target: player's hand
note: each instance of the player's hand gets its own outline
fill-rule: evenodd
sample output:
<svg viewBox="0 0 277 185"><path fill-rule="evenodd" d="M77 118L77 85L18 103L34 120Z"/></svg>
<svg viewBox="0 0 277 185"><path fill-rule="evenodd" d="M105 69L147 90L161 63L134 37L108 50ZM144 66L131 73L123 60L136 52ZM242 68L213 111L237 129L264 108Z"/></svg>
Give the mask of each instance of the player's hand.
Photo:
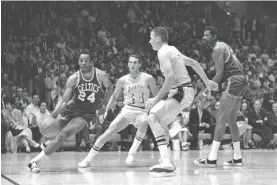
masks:
<svg viewBox="0 0 277 185"><path fill-rule="evenodd" d="M56 110L53 111L51 116L54 118L56 118L58 115L58 111L54 111Z"/></svg>
<svg viewBox="0 0 277 185"><path fill-rule="evenodd" d="M104 115L100 115L99 117L99 121L102 126L103 124L105 119Z"/></svg>
<svg viewBox="0 0 277 185"><path fill-rule="evenodd" d="M147 110L151 110L151 108L152 108L158 103L158 99L154 97L155 98L151 98L147 100L145 106L146 104L146 108Z"/></svg>
<svg viewBox="0 0 277 185"><path fill-rule="evenodd" d="M209 91L217 91L218 89L218 84L215 82L211 80L210 79L207 83L206 81L206 86Z"/></svg>

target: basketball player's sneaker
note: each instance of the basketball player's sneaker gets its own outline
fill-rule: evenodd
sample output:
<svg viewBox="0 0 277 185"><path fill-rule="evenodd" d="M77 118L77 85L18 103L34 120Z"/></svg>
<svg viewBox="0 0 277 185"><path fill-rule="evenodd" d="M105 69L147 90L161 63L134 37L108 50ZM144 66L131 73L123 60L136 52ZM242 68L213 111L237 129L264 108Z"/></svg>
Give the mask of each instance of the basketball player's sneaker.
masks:
<svg viewBox="0 0 277 185"><path fill-rule="evenodd" d="M135 163L135 161L136 153L129 153L126 159L126 164L129 165L134 165Z"/></svg>
<svg viewBox="0 0 277 185"><path fill-rule="evenodd" d="M181 147L182 145L182 150L186 151L189 150L189 146L192 144L189 142L186 142L182 143Z"/></svg>
<svg viewBox="0 0 277 185"><path fill-rule="evenodd" d="M243 164L242 159L236 159L238 160L233 159L229 161L223 163L224 166L242 166Z"/></svg>
<svg viewBox="0 0 277 185"><path fill-rule="evenodd" d="M176 168L172 161L171 160L166 158L167 159L162 159L160 160L160 164L152 166L152 168L151 166L149 170L150 172L163 173L161 172L169 173L173 172L177 169Z"/></svg>
<svg viewBox="0 0 277 185"><path fill-rule="evenodd" d="M28 168L30 172L36 173L40 172L40 168L38 166L36 162L31 162L28 164Z"/></svg>
<svg viewBox="0 0 277 185"><path fill-rule="evenodd" d="M49 140L47 141L46 141L42 143L41 144L40 146L43 151L47 146L48 146L51 141Z"/></svg>
<svg viewBox="0 0 277 185"><path fill-rule="evenodd" d="M81 168L85 168L90 167L90 161L85 158L84 160L79 163L78 162L78 167Z"/></svg>
<svg viewBox="0 0 277 185"><path fill-rule="evenodd" d="M197 159L193 162L198 166L203 167L216 167L217 165L217 160L209 160L208 157L206 157L201 159Z"/></svg>

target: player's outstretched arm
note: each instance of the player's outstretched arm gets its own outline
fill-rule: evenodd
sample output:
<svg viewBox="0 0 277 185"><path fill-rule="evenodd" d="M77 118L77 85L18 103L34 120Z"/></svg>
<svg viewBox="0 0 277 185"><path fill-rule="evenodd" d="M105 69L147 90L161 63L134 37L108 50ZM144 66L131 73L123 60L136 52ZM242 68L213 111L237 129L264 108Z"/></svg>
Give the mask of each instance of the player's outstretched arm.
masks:
<svg viewBox="0 0 277 185"><path fill-rule="evenodd" d="M66 83L65 90L62 100L58 103L53 112L52 115L53 118L56 118L59 113L60 113L62 105L68 104L66 103L71 99L72 95L73 87L76 86L77 80L77 76L78 75L74 74L72 75L68 78Z"/></svg>
<svg viewBox="0 0 277 185"><path fill-rule="evenodd" d="M206 74L200 64L195 60L191 58L184 55L182 55L183 63L184 61L185 65L190 66L194 69L194 71L198 74L205 84L209 91L210 90L216 90L218 89L218 85L213 82L210 80L208 78ZM177 55L176 57L178 57Z"/></svg>
<svg viewBox="0 0 277 185"><path fill-rule="evenodd" d="M115 89L113 93L110 97L108 103L106 107L105 116L106 116L108 111L116 102L118 97L122 91L124 83L123 79L121 78L120 78L117 83Z"/></svg>

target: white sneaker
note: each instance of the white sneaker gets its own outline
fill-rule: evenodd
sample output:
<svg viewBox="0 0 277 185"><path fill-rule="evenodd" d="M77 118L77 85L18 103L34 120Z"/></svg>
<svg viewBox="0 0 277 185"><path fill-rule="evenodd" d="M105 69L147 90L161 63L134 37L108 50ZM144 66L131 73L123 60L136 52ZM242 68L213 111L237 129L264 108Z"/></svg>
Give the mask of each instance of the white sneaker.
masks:
<svg viewBox="0 0 277 185"><path fill-rule="evenodd" d="M161 159L163 160L159 160L160 164L152 166L153 167L150 167L149 171L151 172L155 172L159 173L163 172L170 173L175 171L176 169L176 167L173 162L169 159Z"/></svg>
<svg viewBox="0 0 277 185"><path fill-rule="evenodd" d="M136 153L132 153L128 154L128 157L126 159L126 164L129 165L134 165L135 163L135 161Z"/></svg>
<svg viewBox="0 0 277 185"><path fill-rule="evenodd" d="M81 168L85 168L90 167L90 162L85 158L82 162L78 163L78 167Z"/></svg>
<svg viewBox="0 0 277 185"><path fill-rule="evenodd" d="M31 162L28 164L28 168L30 172L36 173L40 172L40 169L36 162Z"/></svg>
<svg viewBox="0 0 277 185"><path fill-rule="evenodd" d="M187 150L190 148L188 147L192 144L189 142L186 142L182 143L181 147L182 145L182 150L186 151Z"/></svg>

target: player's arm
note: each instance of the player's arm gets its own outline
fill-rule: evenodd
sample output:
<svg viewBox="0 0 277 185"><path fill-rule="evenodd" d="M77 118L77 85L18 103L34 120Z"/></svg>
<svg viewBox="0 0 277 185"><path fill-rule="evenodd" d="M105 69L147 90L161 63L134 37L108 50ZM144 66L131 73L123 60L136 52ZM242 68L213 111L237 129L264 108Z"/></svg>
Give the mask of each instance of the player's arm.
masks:
<svg viewBox="0 0 277 185"><path fill-rule="evenodd" d="M224 73L224 48L222 47L217 47L214 49L213 56L215 64L216 74L213 79L213 81L217 83L217 84L221 83Z"/></svg>
<svg viewBox="0 0 277 185"><path fill-rule="evenodd" d="M57 116L60 112L64 106L62 105L66 105L69 100L71 99L72 95L73 87L76 86L77 80L77 75L74 74L70 76L67 80L65 87L65 91L63 95L62 100L58 103L53 112L52 115L53 118L57 117Z"/></svg>
<svg viewBox="0 0 277 185"><path fill-rule="evenodd" d="M216 90L218 89L218 85L214 82L208 79L207 75L206 74L200 64L195 60L191 58L184 55L182 55L181 58L182 58L185 65L190 66L194 69L194 71L198 74L205 84L207 88L204 92L203 95L206 96L208 95L210 89L211 90ZM174 56L175 58L178 57L179 59L179 56Z"/></svg>
<svg viewBox="0 0 277 185"><path fill-rule="evenodd" d="M148 83L152 96L155 97L157 95L158 91L158 90L155 79L151 76L148 78Z"/></svg>
<svg viewBox="0 0 277 185"><path fill-rule="evenodd" d="M184 55L182 55L182 58L185 65L188 66L192 67L194 71L198 74L204 83L206 84L210 81L209 80L205 72L199 63L195 60L191 58Z"/></svg>
<svg viewBox="0 0 277 185"><path fill-rule="evenodd" d="M170 89L172 86L175 78L175 74L174 73L172 64L169 57L168 53L159 53L158 56L160 63L163 67L164 71L163 70L165 79L163 86L162 87L155 97L159 100L158 101L162 99Z"/></svg>
<svg viewBox="0 0 277 185"><path fill-rule="evenodd" d="M118 97L122 91L124 83L123 79L121 78L120 78L117 83L115 89L113 93L110 97L108 103L106 107L106 111L105 114L105 116L107 112L116 102Z"/></svg>
<svg viewBox="0 0 277 185"><path fill-rule="evenodd" d="M104 103L106 103L109 99L111 95L113 92L113 87L108 75L103 70L101 73L101 77L99 78L103 81L101 82L103 86L104 86L106 90L105 89L105 94L103 100L104 98Z"/></svg>

